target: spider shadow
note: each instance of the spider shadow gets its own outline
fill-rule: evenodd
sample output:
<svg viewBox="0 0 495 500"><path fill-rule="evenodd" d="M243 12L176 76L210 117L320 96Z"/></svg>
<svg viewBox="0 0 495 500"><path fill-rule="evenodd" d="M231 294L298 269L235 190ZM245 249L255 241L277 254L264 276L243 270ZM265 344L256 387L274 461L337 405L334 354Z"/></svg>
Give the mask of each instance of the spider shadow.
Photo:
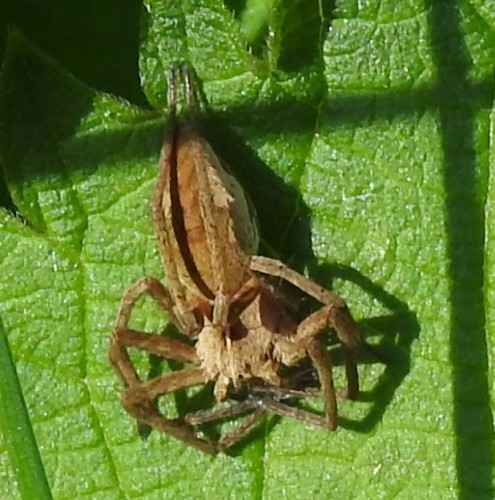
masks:
<svg viewBox="0 0 495 500"><path fill-rule="evenodd" d="M386 367L370 391L361 391L357 402L371 403L371 407L365 416L360 420L352 420L343 416L339 415L339 425L344 428L359 432L368 433L374 428L381 419L392 399L395 392L402 383L410 370L410 351L412 342L419 337L420 327L415 313L411 311L406 304L388 292L355 269L348 266L334 265L318 265L314 263L310 266L310 276L318 276L318 282L331 289L331 282L337 278L354 284L386 308L391 313L380 316L365 319L359 322L366 339L372 341L372 349L358 349L358 365L381 363ZM344 365L343 349L339 346L331 351L332 360L335 365Z"/></svg>

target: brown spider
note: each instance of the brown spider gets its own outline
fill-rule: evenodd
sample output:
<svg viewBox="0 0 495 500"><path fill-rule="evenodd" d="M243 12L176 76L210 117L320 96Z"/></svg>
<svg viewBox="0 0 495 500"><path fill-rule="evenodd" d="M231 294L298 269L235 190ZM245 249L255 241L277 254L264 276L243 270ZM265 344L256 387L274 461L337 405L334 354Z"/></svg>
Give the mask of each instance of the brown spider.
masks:
<svg viewBox="0 0 495 500"><path fill-rule="evenodd" d="M126 387L121 396L123 407L140 422L154 427L207 453L216 453L234 444L268 411L290 416L333 430L337 425L337 408L329 355L315 336L330 325L335 330L344 350L348 388L346 396L355 399L359 393L358 375L354 352L356 346L365 342L343 299L289 268L278 260L254 255L258 247L256 219L243 190L199 133L192 115L198 106L188 69L184 64L182 80L188 104L188 115L178 119L176 109L177 66L170 72L168 83L169 122L160 160L156 187L151 206L152 220L168 282L168 290L159 280L149 277L140 279L126 291L111 339L109 355L112 366ZM253 394L243 402L233 404L231 408L192 413L177 419L166 418L157 408L156 401L161 395L213 381L215 398L219 401L227 399L229 387L235 387L260 381L273 391L267 396ZM283 403L287 397L309 394L290 390L290 381L279 375L281 366L294 366L309 356L318 374L325 411L324 418ZM177 328L195 342L191 345L168 337L134 330L128 327L131 312L142 294L148 294L167 314ZM263 275L274 276L287 281L324 305L299 323L295 320L286 300L264 279ZM196 366L175 371L147 380L140 379L127 351L130 347ZM214 443L196 436L193 425L251 410L255 410L236 430Z"/></svg>

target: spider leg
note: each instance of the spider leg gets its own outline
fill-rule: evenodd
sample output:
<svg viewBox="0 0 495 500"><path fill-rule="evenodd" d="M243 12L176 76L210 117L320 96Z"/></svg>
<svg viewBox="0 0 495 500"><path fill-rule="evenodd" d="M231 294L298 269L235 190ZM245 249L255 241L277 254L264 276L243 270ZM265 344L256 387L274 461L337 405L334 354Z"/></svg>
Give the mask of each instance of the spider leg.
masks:
<svg viewBox="0 0 495 500"><path fill-rule="evenodd" d="M186 344L170 338L129 329L128 324L131 313L136 303L142 295L147 294L151 296L160 307L166 311L173 321L177 324L172 300L167 290L157 279L146 277L139 280L127 290L124 296L115 327L112 334L109 351L109 358L113 367L125 386L130 386L141 381L127 352L128 347L134 347L160 356L190 363L197 363L198 361L194 348Z"/></svg>
<svg viewBox="0 0 495 500"><path fill-rule="evenodd" d="M243 401L236 402L227 406L223 406L219 408L214 408L206 410L202 410L191 412L184 416L184 420L191 425L200 425L214 421L227 419L247 412L259 406L256 399L250 397Z"/></svg>
<svg viewBox="0 0 495 500"><path fill-rule="evenodd" d="M320 381L325 410L325 427L331 430L335 430L337 426L338 420L336 393L333 380L331 361L330 357L327 351L323 348L318 340L313 340L308 347L308 353L318 373Z"/></svg>
<svg viewBox="0 0 495 500"><path fill-rule="evenodd" d="M280 401L266 398L259 403L266 411L270 411L280 416L292 418L314 426L320 427L328 429L327 420L326 418L308 411L288 405Z"/></svg>
<svg viewBox="0 0 495 500"><path fill-rule="evenodd" d="M227 419L254 409L255 411L244 419L235 429L220 438L217 444L218 451L222 451L232 446L243 439L256 425L260 419L264 417L267 411L264 407L260 398L250 397L248 399L225 407L203 411L194 412L187 414L184 418L186 422L192 425L198 425L217 420Z"/></svg>
<svg viewBox="0 0 495 500"><path fill-rule="evenodd" d="M231 432L227 434L220 439L217 444L218 450L221 451L230 447L244 438L252 429L256 425L260 419L264 417L266 413L266 409L263 407L258 407L252 414L245 418L243 422Z"/></svg>
<svg viewBox="0 0 495 500"><path fill-rule="evenodd" d="M346 303L337 295L330 292L277 260L259 256L253 256L251 260L251 269L258 272L282 278L324 304L322 308L312 314L299 324L296 334L290 339L280 339L279 351L286 359L289 366L295 363L304 356L315 336L328 325L334 328L341 343L345 354L346 373L348 388L347 392L350 399L356 399L359 393L359 383L356 358L354 351L358 345L367 345L360 330L347 307ZM319 373L320 369L316 366Z"/></svg>
<svg viewBox="0 0 495 500"><path fill-rule="evenodd" d="M214 410L210 412L198 412L194 414L190 414L186 416L188 423L199 424L218 419L226 418L255 409L255 411L242 422L241 425L220 439L218 445L220 450L228 448L243 438L257 423L266 413L270 412L283 417L287 417L302 421L308 424L328 429L328 419L310 412L287 404L280 400L269 397L262 397L250 395L247 400L240 402L219 410ZM295 397L304 397L301 393Z"/></svg>
<svg viewBox="0 0 495 500"><path fill-rule="evenodd" d="M201 368L192 368L172 372L143 382L136 383L126 389L121 396L123 406L129 414L141 422L151 426L183 442L209 454L215 454L219 451L214 443L197 437L192 427L182 419L169 419L162 415L156 406L155 401L160 396L196 385L204 384L206 380L204 372Z"/></svg>
<svg viewBox="0 0 495 500"><path fill-rule="evenodd" d="M109 354L109 358L114 369L126 387L141 382L128 353L126 348L133 347L164 358L173 359L182 362L194 364L198 362L194 348L182 342L170 338L135 330L128 329L124 330L116 330L113 332Z"/></svg>
<svg viewBox="0 0 495 500"><path fill-rule="evenodd" d="M226 449L244 438L264 415L269 412L285 417L289 417L316 426L334 430L337 424L337 414L336 397L342 397L341 393L336 394L334 390L329 355L315 340L307 350L319 372L321 383L321 389L312 388L299 390L268 385L254 385L249 387L249 396L244 400L220 408L216 408L204 411L191 412L184 417L185 421L192 425L200 425L208 422L230 418L252 410L256 411L249 416L234 430L221 438L218 444L220 450ZM320 416L308 411L287 404L283 401L290 399L323 396L325 406L325 417Z"/></svg>

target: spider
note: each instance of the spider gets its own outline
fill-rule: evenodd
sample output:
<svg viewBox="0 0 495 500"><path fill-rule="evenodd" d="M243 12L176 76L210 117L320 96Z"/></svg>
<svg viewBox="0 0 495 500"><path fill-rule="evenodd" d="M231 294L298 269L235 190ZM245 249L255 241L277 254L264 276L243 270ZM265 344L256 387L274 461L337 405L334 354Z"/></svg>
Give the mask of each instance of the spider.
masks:
<svg viewBox="0 0 495 500"><path fill-rule="evenodd" d="M329 326L334 329L344 349L348 398L355 399L360 389L354 348L366 342L343 300L275 259L256 255L259 241L255 214L242 188L199 133L194 116L198 105L189 67L173 66L168 76L168 95L169 117L160 159L156 186L151 204L151 217L168 283L168 289L156 278L142 277L125 292L110 343L109 360L125 387L120 399L126 411L140 422L156 428L205 452L213 454L237 443L267 411L290 416L333 430L337 425L337 405L329 354L315 336ZM232 408L193 413L172 420L161 413L155 401L161 396L212 381L217 401L227 400L230 388L245 387L250 391L250 384L260 382L270 390L262 395L254 390L243 402L234 403ZM290 389L291 381L279 374L281 368L294 366L307 357L311 359L318 375L325 411L324 417L284 404L287 398L308 393ZM187 343L166 336L130 329L129 322L134 305L145 294L149 295L191 343ZM193 366L142 381L128 353L128 348L136 348L161 357L179 361ZM322 307L299 322L280 291L268 283L269 275L287 281L321 303ZM237 429L215 442L199 437L193 425L254 409ZM176 106L179 81L183 88L187 103L185 112L179 113Z"/></svg>

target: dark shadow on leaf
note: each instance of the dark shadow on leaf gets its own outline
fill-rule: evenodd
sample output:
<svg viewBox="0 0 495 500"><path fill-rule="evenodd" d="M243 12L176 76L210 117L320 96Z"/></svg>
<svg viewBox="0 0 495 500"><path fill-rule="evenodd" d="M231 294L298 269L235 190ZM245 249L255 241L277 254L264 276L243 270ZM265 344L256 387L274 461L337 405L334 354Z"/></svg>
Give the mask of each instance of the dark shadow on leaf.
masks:
<svg viewBox="0 0 495 500"><path fill-rule="evenodd" d="M396 391L410 371L410 351L412 342L419 337L420 328L415 314L409 310L406 304L387 292L381 287L355 269L345 266L324 264L319 266L314 258L309 267L309 274L313 279L326 288L331 289L331 282L336 278L353 283L391 312L383 316L363 319L360 323L365 338L373 341L371 350L360 348L358 352L358 365L381 363L385 366L385 370L376 381L371 391L361 393L356 404L360 401L373 403L365 417L358 421L350 420L339 414L339 425L345 428L360 432L368 433L378 424L391 401ZM344 364L343 354L338 344L335 348L335 339L321 340L331 349L332 363L337 366Z"/></svg>
<svg viewBox="0 0 495 500"><path fill-rule="evenodd" d="M0 207L4 208L12 214L17 215L18 213L18 209L15 204L13 200L10 192L7 185L4 174L4 170L0 162Z"/></svg>
<svg viewBox="0 0 495 500"><path fill-rule="evenodd" d="M279 43L278 68L287 72L296 72L307 66L311 66L315 64L323 66L323 45L330 22L332 12L334 8L334 1L328 1L283 0L278 8L285 14L276 18L280 25L273 27L280 38Z"/></svg>
<svg viewBox="0 0 495 500"><path fill-rule="evenodd" d="M327 95L323 103L324 108L333 111L322 116L321 128L346 126L344 127L361 126L380 120L391 120L401 116L422 115L427 112L438 111L439 99L443 98L437 87L430 84L417 89L410 89L387 91L372 90L365 92L344 94L340 92L338 96ZM215 118L235 127L240 122L267 119L272 127L270 131L274 134L283 133L292 133L313 131L304 120L300 121L294 117L290 120L273 120L273 117L287 111L289 107L302 105L300 101L289 95L284 95L274 102L255 104L232 106L225 110L212 110ZM490 92L493 86L493 79L486 79L472 83L464 89L463 99L471 102L473 107L489 107L492 103ZM261 126L257 129L253 128L254 138L259 134L260 138L267 133L266 127ZM311 99L321 97L320 89Z"/></svg>
<svg viewBox="0 0 495 500"><path fill-rule="evenodd" d="M460 1L440 2L429 0L429 26L431 47L437 70L437 107L441 119L444 157L444 184L447 195L445 202L450 281L450 305L451 309L450 352L453 367L454 422L456 434L456 462L461 499L480 498L482 494L493 495L493 445L494 435L492 411L489 394L490 387L485 324L484 269L484 246L485 240L484 199L479 193L485 191L479 176L480 156L476 154L475 134L476 124L475 119L481 108L490 109L493 101L494 82L484 85L476 99L472 99L472 88L469 80L472 63L460 17ZM481 178L488 176L487 172L481 172Z"/></svg>
<svg viewBox="0 0 495 500"><path fill-rule="evenodd" d="M5 27L15 28L21 31L48 54L88 85L103 91L119 95L141 106L146 106L147 102L139 84L138 58L140 17L142 6L141 0L130 0L123 4L118 0L109 0L102 2L95 0L80 3L76 0L39 1L35 2L24 0L13 2L8 0L2 3L3 8L0 23L0 37L7 31ZM4 40L0 40L0 60L2 51Z"/></svg>

